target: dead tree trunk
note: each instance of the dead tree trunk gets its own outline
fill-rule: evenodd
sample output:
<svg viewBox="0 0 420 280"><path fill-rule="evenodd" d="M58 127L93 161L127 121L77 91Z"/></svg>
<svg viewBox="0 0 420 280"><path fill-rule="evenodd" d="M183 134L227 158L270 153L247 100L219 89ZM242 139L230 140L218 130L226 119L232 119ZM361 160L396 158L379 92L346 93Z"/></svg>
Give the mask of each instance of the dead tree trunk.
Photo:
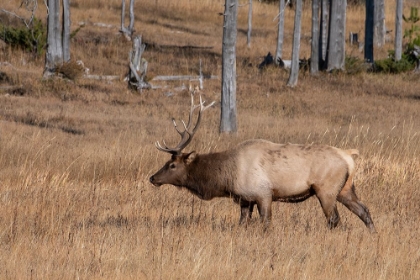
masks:
<svg viewBox="0 0 420 280"><path fill-rule="evenodd" d="M236 102L236 49L237 27L238 0L225 0L224 22L223 26L222 57L222 75L221 110L220 133L224 132L229 133L237 131Z"/></svg>
<svg viewBox="0 0 420 280"><path fill-rule="evenodd" d="M385 36L386 32L385 19L385 7L384 0L374 0L374 41L376 46L381 47L385 44Z"/></svg>
<svg viewBox="0 0 420 280"><path fill-rule="evenodd" d="M125 27L125 0L122 0L121 17L121 27L120 32L121 32L130 40L134 32L134 0L130 0L130 4L129 11L130 21L128 27Z"/></svg>
<svg viewBox="0 0 420 280"><path fill-rule="evenodd" d="M132 50L129 54L129 71L126 79L128 83L129 88L133 88L139 91L142 91L142 89L147 89L151 88L150 84L144 81L146 75L148 63L145 59L142 59L142 55L145 49L145 44L142 45L141 36L136 36L133 40L133 46Z"/></svg>
<svg viewBox="0 0 420 280"><path fill-rule="evenodd" d="M68 62L70 59L70 24L71 26L70 17L70 11L69 0L63 0L63 45L62 43L63 49L63 56L64 62Z"/></svg>
<svg viewBox="0 0 420 280"><path fill-rule="evenodd" d="M346 0L334 0L331 4L330 22L329 29L329 33L328 56L328 71L336 69L340 70L344 70L345 66L345 38L346 8L347 4Z"/></svg>
<svg viewBox="0 0 420 280"><path fill-rule="evenodd" d="M47 32L47 44L46 59L44 73L45 78L56 74L57 67L61 67L64 62L68 62L70 59L70 17L69 0L62 0L63 3L62 8L62 25L60 21L60 0L48 0L47 3L48 7Z"/></svg>
<svg viewBox="0 0 420 280"><path fill-rule="evenodd" d="M277 64L278 65L282 57L283 42L284 34L284 22L285 4L285 0L280 0L279 2L279 6L278 25L278 30L277 45L275 57L275 64Z"/></svg>
<svg viewBox="0 0 420 280"><path fill-rule="evenodd" d="M319 39L320 35L319 28L319 12L320 14L319 0L313 0L312 3L312 28L311 33L312 37L311 48L310 67L310 71L312 75L314 75L318 73L319 69L319 50L320 52L319 43Z"/></svg>
<svg viewBox="0 0 420 280"><path fill-rule="evenodd" d="M365 29L365 38L364 57L365 61L369 63L373 63L374 57L373 51L374 23L374 0L366 0L366 8Z"/></svg>
<svg viewBox="0 0 420 280"><path fill-rule="evenodd" d="M247 41L247 46L249 49L251 45L251 41L252 23L252 0L249 0L248 20L248 24Z"/></svg>
<svg viewBox="0 0 420 280"><path fill-rule="evenodd" d="M327 59L328 37L328 33L329 11L329 1L327 0L320 0L321 2L321 10L320 31L320 39L319 46L320 50L319 57L320 69L322 70L326 70L327 68Z"/></svg>
<svg viewBox="0 0 420 280"><path fill-rule="evenodd" d="M401 60L402 54L402 40L403 36L402 31L403 11L403 0L397 0L395 24L395 40L394 45L395 43L395 60L397 61Z"/></svg>
<svg viewBox="0 0 420 280"><path fill-rule="evenodd" d="M292 60L291 69L289 79L287 83L287 85L293 87L297 85L299 69L299 60L300 42L301 24L302 4L302 0L296 0L296 6L294 24L294 35L293 39Z"/></svg>

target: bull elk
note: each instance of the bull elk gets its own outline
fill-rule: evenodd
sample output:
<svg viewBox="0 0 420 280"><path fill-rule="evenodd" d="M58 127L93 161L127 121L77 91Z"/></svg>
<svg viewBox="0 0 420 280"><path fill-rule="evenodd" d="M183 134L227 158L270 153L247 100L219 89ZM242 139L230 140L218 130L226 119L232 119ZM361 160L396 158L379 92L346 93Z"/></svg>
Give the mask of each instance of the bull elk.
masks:
<svg viewBox="0 0 420 280"><path fill-rule="evenodd" d="M233 149L221 152L205 154L199 154L195 152L183 153L182 150L190 143L200 124L202 112L214 104L213 103L205 107L200 95L200 105L194 105L194 99L192 94L191 99L191 106L188 123L183 122L183 129L179 129L175 121L173 121L176 130L182 138L175 148L170 148L165 144L155 143L158 150L172 154L171 159L149 179L153 185L158 187L164 184L171 184L175 186L185 188L195 195L204 200L209 200L216 197L231 197L241 206L240 224L245 223L250 219L256 203L262 222L269 225L272 214L271 205L273 201L292 202L300 202L314 195L318 198L330 229L336 227L340 220L336 204L337 200L360 218L371 232L375 232L375 228L368 209L356 196L353 180L355 172L355 164L353 158L359 154L356 149L344 150L332 146L320 145L277 144L264 140L249 140L241 143ZM194 126L192 121L194 111L199 108L197 120Z"/></svg>

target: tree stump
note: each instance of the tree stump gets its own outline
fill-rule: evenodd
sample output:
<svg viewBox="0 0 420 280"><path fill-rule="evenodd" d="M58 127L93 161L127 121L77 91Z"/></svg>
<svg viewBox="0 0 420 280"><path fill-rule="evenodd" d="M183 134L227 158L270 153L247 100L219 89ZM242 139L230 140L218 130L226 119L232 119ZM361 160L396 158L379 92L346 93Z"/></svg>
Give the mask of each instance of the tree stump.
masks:
<svg viewBox="0 0 420 280"><path fill-rule="evenodd" d="M150 84L144 81L146 76L147 68L148 64L146 60L141 57L145 49L145 44L142 44L141 40L141 36L136 36L133 40L133 46L132 50L129 54L129 68L128 75L125 77L128 82L128 87L140 91L143 89L147 89L152 88Z"/></svg>

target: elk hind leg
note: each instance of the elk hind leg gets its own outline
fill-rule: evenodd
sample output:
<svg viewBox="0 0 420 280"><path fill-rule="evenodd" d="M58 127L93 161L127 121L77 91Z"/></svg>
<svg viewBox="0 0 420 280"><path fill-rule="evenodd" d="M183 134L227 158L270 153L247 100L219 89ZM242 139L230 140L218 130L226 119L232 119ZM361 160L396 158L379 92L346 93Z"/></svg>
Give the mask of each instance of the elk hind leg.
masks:
<svg viewBox="0 0 420 280"><path fill-rule="evenodd" d="M337 200L344 205L352 212L358 216L365 224L368 229L373 233L375 233L376 232L370 213L368 209L358 198L355 192L355 189L353 184L351 184L351 187L346 188L345 186L342 191L338 194Z"/></svg>

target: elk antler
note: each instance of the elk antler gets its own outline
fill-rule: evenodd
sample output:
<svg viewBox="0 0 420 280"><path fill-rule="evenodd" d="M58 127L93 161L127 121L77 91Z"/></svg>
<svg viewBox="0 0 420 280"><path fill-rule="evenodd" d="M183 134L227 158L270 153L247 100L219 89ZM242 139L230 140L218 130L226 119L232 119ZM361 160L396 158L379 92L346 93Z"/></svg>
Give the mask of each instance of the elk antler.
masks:
<svg viewBox="0 0 420 280"><path fill-rule="evenodd" d="M201 113L210 107L216 102L213 101L210 105L204 106L205 101L203 101L200 94L200 105L194 105L194 96L195 95L191 94L191 107L189 115L189 119L187 125L183 120L182 122L184 129L182 132L177 125L173 117L172 121L176 130L181 137L179 144L174 148L169 148L163 140L163 146L157 141L155 144L158 150L169 153L175 155L179 155L184 148L189 144L198 128L201 120ZM196 123L193 128L192 120L193 114L196 108L200 108L198 115Z"/></svg>

